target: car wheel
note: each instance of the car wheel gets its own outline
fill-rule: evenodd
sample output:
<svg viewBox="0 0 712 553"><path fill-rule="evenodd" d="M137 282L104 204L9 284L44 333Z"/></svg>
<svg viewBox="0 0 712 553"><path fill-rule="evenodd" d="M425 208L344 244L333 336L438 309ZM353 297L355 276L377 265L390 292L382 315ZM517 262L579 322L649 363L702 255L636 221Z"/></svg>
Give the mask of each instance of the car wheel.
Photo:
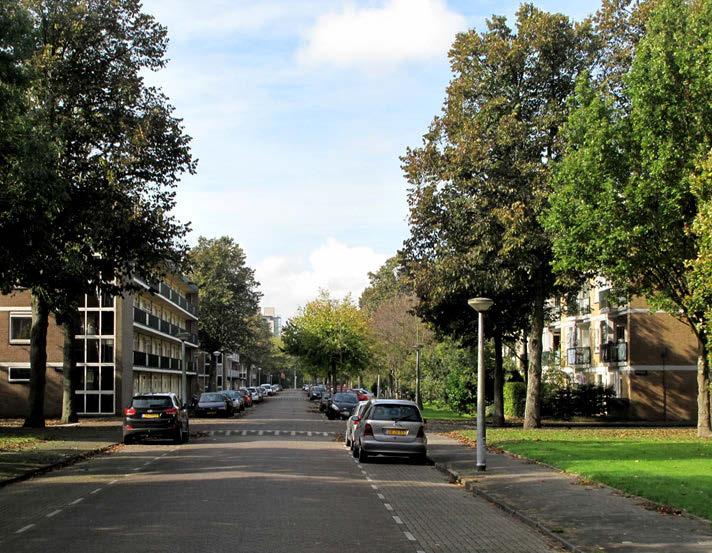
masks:
<svg viewBox="0 0 712 553"><path fill-rule="evenodd" d="M358 458L358 452L354 442L352 442L351 445L351 451L352 455L354 458Z"/></svg>
<svg viewBox="0 0 712 553"><path fill-rule="evenodd" d="M123 442L125 445L129 445L133 443L134 443L134 439L130 436L124 436L123 438Z"/></svg>
<svg viewBox="0 0 712 553"><path fill-rule="evenodd" d="M176 444L181 444L183 440L182 437L183 437L182 428L179 426L173 438L173 443Z"/></svg>
<svg viewBox="0 0 712 553"><path fill-rule="evenodd" d="M424 453L413 456L413 460L414 464L420 465L424 465L427 464L427 455Z"/></svg>
<svg viewBox="0 0 712 553"><path fill-rule="evenodd" d="M190 435L189 424L186 424L186 427L185 432L183 436L183 443L188 443L190 438Z"/></svg>
<svg viewBox="0 0 712 553"><path fill-rule="evenodd" d="M364 463L368 462L369 457L367 453L364 451L362 447L358 447L358 453L357 458L360 463Z"/></svg>

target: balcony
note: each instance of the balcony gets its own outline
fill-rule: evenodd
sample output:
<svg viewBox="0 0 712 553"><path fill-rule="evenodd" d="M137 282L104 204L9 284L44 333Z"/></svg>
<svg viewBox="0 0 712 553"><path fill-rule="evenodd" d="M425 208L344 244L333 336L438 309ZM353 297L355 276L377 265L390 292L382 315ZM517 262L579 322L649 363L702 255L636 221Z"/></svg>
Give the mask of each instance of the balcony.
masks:
<svg viewBox="0 0 712 553"><path fill-rule="evenodd" d="M134 315L133 320L137 323L163 333L172 337L177 338L177 335L182 332L187 332L186 330L179 327L157 317L137 307L134 307ZM187 343L199 345L197 333L189 333L189 336L186 340Z"/></svg>
<svg viewBox="0 0 712 553"><path fill-rule="evenodd" d="M165 356L161 356L138 351L133 351L133 363L134 367L138 367L176 371L176 372L181 370L181 363L180 359L173 358ZM193 368L193 364L189 362L186 368L190 371L194 370Z"/></svg>
<svg viewBox="0 0 712 553"><path fill-rule="evenodd" d="M605 363L622 363L627 361L627 342L620 342L616 343L601 344L602 361Z"/></svg>
<svg viewBox="0 0 712 553"><path fill-rule="evenodd" d="M585 346L581 347L573 347L567 349L567 362L569 366L586 366L590 365L591 361L591 350L589 346Z"/></svg>

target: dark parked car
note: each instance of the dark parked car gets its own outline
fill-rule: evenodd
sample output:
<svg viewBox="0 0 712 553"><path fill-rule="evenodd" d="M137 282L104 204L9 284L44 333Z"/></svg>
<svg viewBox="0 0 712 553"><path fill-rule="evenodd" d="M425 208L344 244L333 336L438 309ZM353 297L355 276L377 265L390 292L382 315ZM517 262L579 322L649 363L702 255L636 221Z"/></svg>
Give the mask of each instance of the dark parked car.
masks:
<svg viewBox="0 0 712 553"><path fill-rule="evenodd" d="M337 393L333 395L325 412L328 418L332 420L338 418L346 419L350 417L354 408L359 402L357 395L354 393Z"/></svg>
<svg viewBox="0 0 712 553"><path fill-rule="evenodd" d="M309 400L320 400L325 390L326 389L322 386L312 386L309 392Z"/></svg>
<svg viewBox="0 0 712 553"><path fill-rule="evenodd" d="M184 443L189 441L189 421L187 408L181 405L176 395L172 393L158 393L154 394L140 394L133 397L129 406L124 409L123 432L123 440L125 444L145 438L171 438L176 443Z"/></svg>
<svg viewBox="0 0 712 553"><path fill-rule="evenodd" d="M201 416L217 416L230 417L234 415L234 410L232 402L226 395L221 392L208 392L206 393L202 393L198 401L195 411L196 415Z"/></svg>

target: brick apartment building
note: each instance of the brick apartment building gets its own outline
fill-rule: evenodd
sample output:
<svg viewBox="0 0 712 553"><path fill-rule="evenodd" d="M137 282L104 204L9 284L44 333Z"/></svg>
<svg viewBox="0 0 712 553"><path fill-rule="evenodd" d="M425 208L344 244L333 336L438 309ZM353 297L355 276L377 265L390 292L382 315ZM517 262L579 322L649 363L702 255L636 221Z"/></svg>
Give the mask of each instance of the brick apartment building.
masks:
<svg viewBox="0 0 712 553"><path fill-rule="evenodd" d="M545 371L558 368L568 374L572 382L600 384L614 388L617 397L626 399L624 417L641 420L695 421L697 412L696 384L697 341L690 327L665 312L651 310L644 298L621 299L613 297L611 286L605 282L587 286L569 306L558 300L551 302L552 321L544 333L543 342Z"/></svg>
<svg viewBox="0 0 712 553"><path fill-rule="evenodd" d="M197 288L181 276L169 276L163 282L152 285L141 283L143 291L121 297L86 295L80 309L80 329L77 339L82 347L78 362L81 377L78 392L80 413L86 415L118 415L134 393L170 391L180 393L181 371L181 341L178 333L189 333L185 344L190 393L198 391L198 372L204 372L204 360L198 353L197 322ZM29 383L29 333L31 321L30 294L25 290L18 290L11 294L0 296L0 417L20 417L26 414ZM62 390L62 332L51 315L48 331L47 360L47 380L45 412L50 418L61 414Z"/></svg>

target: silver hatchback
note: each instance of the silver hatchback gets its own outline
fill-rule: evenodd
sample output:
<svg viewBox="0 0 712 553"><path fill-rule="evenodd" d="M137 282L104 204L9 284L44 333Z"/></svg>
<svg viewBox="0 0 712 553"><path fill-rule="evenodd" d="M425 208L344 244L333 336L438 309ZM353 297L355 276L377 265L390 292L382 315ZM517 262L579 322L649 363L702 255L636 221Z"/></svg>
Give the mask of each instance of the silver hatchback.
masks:
<svg viewBox="0 0 712 553"><path fill-rule="evenodd" d="M422 417L418 407L414 402L402 400L372 400L369 406L354 429L352 444L353 455L361 462L366 462L370 456L378 455L401 456L409 456L419 463L426 463L427 442L424 426L425 422Z"/></svg>

